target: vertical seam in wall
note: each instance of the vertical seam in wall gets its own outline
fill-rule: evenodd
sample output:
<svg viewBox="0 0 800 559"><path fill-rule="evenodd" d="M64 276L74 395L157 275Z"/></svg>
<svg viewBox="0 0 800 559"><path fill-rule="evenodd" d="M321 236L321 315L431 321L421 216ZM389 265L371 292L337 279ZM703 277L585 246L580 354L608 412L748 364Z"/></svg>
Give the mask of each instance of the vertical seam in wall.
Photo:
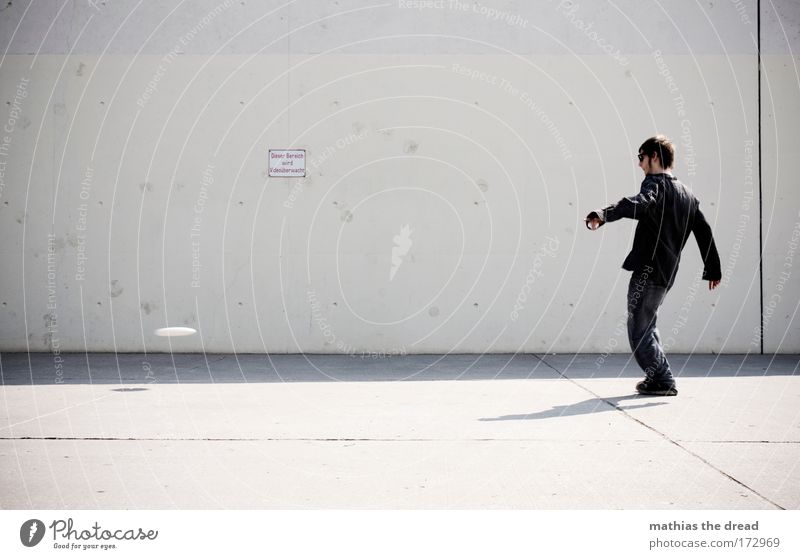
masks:
<svg viewBox="0 0 800 559"><path fill-rule="evenodd" d="M761 51L761 0L757 0L757 59L758 81L758 174L759 196L759 269L760 291L760 353L764 355L764 306L763 283L763 216L762 183L762 133L761 129L762 121L761 96L761 80L762 74Z"/></svg>
<svg viewBox="0 0 800 559"><path fill-rule="evenodd" d="M290 145L291 127L291 73L292 69L291 46L291 11L292 5L291 1L287 6L286 13L286 20L287 24L286 28L287 36L287 61L286 66L287 70L286 74L287 92L287 112L286 116L287 120L286 141L286 149L290 149L293 145ZM289 184L289 180L284 181Z"/></svg>

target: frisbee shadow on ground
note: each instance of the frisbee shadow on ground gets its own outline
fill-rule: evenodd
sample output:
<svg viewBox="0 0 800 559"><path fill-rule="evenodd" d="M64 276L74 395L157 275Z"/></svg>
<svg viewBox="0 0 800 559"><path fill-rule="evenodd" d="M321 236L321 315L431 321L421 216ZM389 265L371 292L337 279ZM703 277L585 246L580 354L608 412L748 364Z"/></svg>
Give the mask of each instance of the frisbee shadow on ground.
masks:
<svg viewBox="0 0 800 559"><path fill-rule="evenodd" d="M663 401L642 403L637 405L622 406L618 403L624 400L632 400L641 399L642 395L628 394L621 396L602 398L594 398L573 404L554 406L550 409L526 414L517 414L486 418L478 418L479 421L533 420L565 417L612 411L626 411L663 405L669 403Z"/></svg>

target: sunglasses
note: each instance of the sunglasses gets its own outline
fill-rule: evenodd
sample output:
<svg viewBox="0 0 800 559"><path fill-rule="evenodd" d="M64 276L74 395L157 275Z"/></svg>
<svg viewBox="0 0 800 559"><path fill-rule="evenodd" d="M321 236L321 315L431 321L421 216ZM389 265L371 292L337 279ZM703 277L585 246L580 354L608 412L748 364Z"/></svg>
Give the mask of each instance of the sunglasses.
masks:
<svg viewBox="0 0 800 559"><path fill-rule="evenodd" d="M637 155L638 159L640 162L644 160L645 155L640 153L638 154Z"/></svg>

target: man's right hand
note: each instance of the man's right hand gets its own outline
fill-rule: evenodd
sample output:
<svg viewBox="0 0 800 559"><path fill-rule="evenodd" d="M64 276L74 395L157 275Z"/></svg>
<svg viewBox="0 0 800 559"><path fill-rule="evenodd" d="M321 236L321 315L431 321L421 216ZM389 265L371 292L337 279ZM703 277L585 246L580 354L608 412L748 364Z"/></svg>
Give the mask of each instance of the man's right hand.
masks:
<svg viewBox="0 0 800 559"><path fill-rule="evenodd" d="M597 211L592 211L586 216L585 221L586 227L591 230L596 230L600 227L605 223L600 217Z"/></svg>
<svg viewBox="0 0 800 559"><path fill-rule="evenodd" d="M709 280L709 290L713 290L714 289L720 284L721 280Z"/></svg>

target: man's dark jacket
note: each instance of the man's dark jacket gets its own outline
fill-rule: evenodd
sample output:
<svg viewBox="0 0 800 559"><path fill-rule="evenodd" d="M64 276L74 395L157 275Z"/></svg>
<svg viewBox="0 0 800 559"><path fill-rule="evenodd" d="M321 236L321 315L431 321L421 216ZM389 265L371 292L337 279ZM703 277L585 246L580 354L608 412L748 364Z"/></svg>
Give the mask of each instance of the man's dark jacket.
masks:
<svg viewBox="0 0 800 559"><path fill-rule="evenodd" d="M679 180L669 173L647 174L642 184L640 192L635 196L625 198L598 211L599 217L607 223L626 217L638 220L632 249L623 263L623 268L632 271L641 271L647 266L653 266L652 279L656 284L672 287L678 268L681 254L691 232L695 235L704 264L703 280L721 280L720 260L710 227L699 207L699 201Z"/></svg>

